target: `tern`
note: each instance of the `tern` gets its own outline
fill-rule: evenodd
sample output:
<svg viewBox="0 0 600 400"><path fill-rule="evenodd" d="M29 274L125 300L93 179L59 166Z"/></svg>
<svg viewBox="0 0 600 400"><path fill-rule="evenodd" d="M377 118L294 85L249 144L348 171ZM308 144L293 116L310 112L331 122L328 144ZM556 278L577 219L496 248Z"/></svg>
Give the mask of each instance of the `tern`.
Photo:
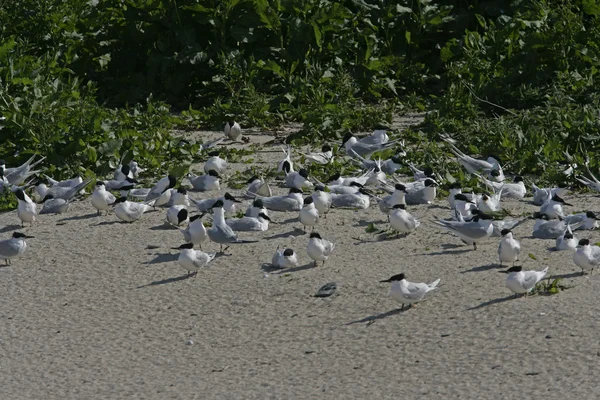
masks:
<svg viewBox="0 0 600 400"><path fill-rule="evenodd" d="M386 280L379 281L382 283L390 281L391 285L390 295L393 299L402 304L402 311L404 307L407 303L411 308L414 303L421 301L427 293L435 289L441 280L439 279L429 284L423 283L416 283L410 282L405 279L405 274L401 273L393 276Z"/></svg>
<svg viewBox="0 0 600 400"><path fill-rule="evenodd" d="M278 247L275 253L272 258L272 266L278 268L291 268L296 267L298 263L296 254L292 248L281 249Z"/></svg>
<svg viewBox="0 0 600 400"><path fill-rule="evenodd" d="M18 189L15 193L18 200L17 213L18 218L21 220L23 228L25 221L31 225L35 222L37 214L37 206L31 199L22 189Z"/></svg>
<svg viewBox="0 0 600 400"><path fill-rule="evenodd" d="M498 250L499 261L501 266L505 263L512 263L513 267L516 260L518 260L521 249L519 241L513 238L513 235L511 231L507 229L503 229L501 233L502 234L502 238L499 243Z"/></svg>
<svg viewBox="0 0 600 400"><path fill-rule="evenodd" d="M313 231L319 220L319 212L315 206L314 201L312 197L306 197L304 200L304 204L302 208L299 213L299 219L303 226L305 232L307 226L311 227Z"/></svg>
<svg viewBox="0 0 600 400"><path fill-rule="evenodd" d="M229 119L226 124L224 128L224 134L226 138L231 140L234 141L238 139L241 135L242 133L240 125L232 119Z"/></svg>
<svg viewBox="0 0 600 400"><path fill-rule="evenodd" d="M243 240L239 239L231 227L225 222L223 206L224 206L224 202L219 199L212 205L213 215L213 224L207 231L208 237L214 242L220 244L220 252L223 253L223 245L245 243L256 243L259 241Z"/></svg>
<svg viewBox="0 0 600 400"><path fill-rule="evenodd" d="M269 216L262 212L256 217L249 217L247 216L240 218L225 219L226 224L230 227L236 232L245 231L267 231L271 220Z"/></svg>
<svg viewBox="0 0 600 400"><path fill-rule="evenodd" d="M144 213L152 209L154 200L142 203L132 202L127 200L125 196L119 198L113 203L115 214L121 221L132 223L137 220L141 218Z"/></svg>
<svg viewBox="0 0 600 400"><path fill-rule="evenodd" d="M595 268L600 264L600 247L595 245L590 245L590 241L587 239L580 239L577 249L573 256L573 260L576 265L580 267L582 271L581 274L583 275L589 269L591 274Z"/></svg>
<svg viewBox="0 0 600 400"><path fill-rule="evenodd" d="M206 253L200 250L193 250L193 243L187 243L171 249L180 250L180 253L178 259L178 264L188 272L188 277L192 276L191 271L194 271L193 275L197 277L197 272L201 269L205 267L216 257L216 253Z"/></svg>
<svg viewBox="0 0 600 400"><path fill-rule="evenodd" d="M389 215L389 221L392 228L399 234L409 234L413 232L416 228L420 226L420 221L411 214L406 211L406 204L397 204L392 207L392 211Z"/></svg>
<svg viewBox="0 0 600 400"><path fill-rule="evenodd" d="M192 185L195 190L200 191L216 191L220 190L220 178L219 174L216 170L212 169L207 172L207 175L202 175L198 176L192 173L188 173L187 177L189 181Z"/></svg>
<svg viewBox="0 0 600 400"><path fill-rule="evenodd" d="M11 259L22 256L26 249L27 245L25 239L34 238L33 236L29 236L20 232L14 232L11 239L4 240L0 241L0 260L5 260L6 265L11 265Z"/></svg>
<svg viewBox="0 0 600 400"><path fill-rule="evenodd" d="M111 206L115 203L116 199L114 195L106 190L105 183L102 181L96 181L96 187L91 197L91 203L93 207L97 210L97 215L100 215L103 210L108 214Z"/></svg>
<svg viewBox="0 0 600 400"><path fill-rule="evenodd" d="M205 162L204 168L204 172L208 174L212 170L219 174L223 174L226 170L228 165L227 160L220 157L218 151L214 151L207 154L211 157Z"/></svg>
<svg viewBox="0 0 600 400"><path fill-rule="evenodd" d="M311 232L309 240L307 246L307 253L314 262L314 266L316 267L318 261L322 261L324 266L326 261L333 251L335 247L335 244L327 240L321 238L321 236L316 232Z"/></svg>
<svg viewBox="0 0 600 400"><path fill-rule="evenodd" d="M548 271L548 267L541 271L523 271L521 266L516 266L504 271L498 271L500 272L508 274L506 282L506 287L515 293L515 298L519 294L523 294L527 295L529 293L535 288L536 284L542 280Z"/></svg>
<svg viewBox="0 0 600 400"><path fill-rule="evenodd" d="M567 224L564 234L556 238L556 249L559 251L577 251L578 240L574 236L569 224Z"/></svg>

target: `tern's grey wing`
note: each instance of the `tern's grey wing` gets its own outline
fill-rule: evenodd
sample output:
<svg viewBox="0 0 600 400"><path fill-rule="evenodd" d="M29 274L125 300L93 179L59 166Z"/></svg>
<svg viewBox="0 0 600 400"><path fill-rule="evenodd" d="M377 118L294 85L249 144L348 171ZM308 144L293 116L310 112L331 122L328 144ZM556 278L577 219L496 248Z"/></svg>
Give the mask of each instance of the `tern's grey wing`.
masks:
<svg viewBox="0 0 600 400"><path fill-rule="evenodd" d="M545 274L544 272L536 271L524 271L523 274L523 287L527 289L534 287L538 281L542 279Z"/></svg>
<svg viewBox="0 0 600 400"><path fill-rule="evenodd" d="M415 283L409 282L407 286L407 291L402 294L408 299L412 299L413 300L422 298L424 295L428 290L428 286L424 283Z"/></svg>
<svg viewBox="0 0 600 400"><path fill-rule="evenodd" d="M68 201L60 198L55 199L50 199L45 202L44 203L40 214L60 214L66 212L68 208Z"/></svg>
<svg viewBox="0 0 600 400"><path fill-rule="evenodd" d="M231 227L227 225L223 226L219 225L213 225L213 227L208 231L213 233L212 239L218 243L228 243L237 241L237 236Z"/></svg>
<svg viewBox="0 0 600 400"><path fill-rule="evenodd" d="M539 226L537 230L534 230L532 236L539 239L555 239L563 234L566 224L560 221L549 221Z"/></svg>
<svg viewBox="0 0 600 400"><path fill-rule="evenodd" d="M9 240L0 241L0 255L4 257L4 258L8 258L17 256L19 252L19 246L17 242L9 239Z"/></svg>
<svg viewBox="0 0 600 400"><path fill-rule="evenodd" d="M257 219L249 217L245 217L239 218L228 219L224 222L234 231L252 231L259 230L259 226Z"/></svg>
<svg viewBox="0 0 600 400"><path fill-rule="evenodd" d="M413 205L426 203L425 195L425 191L421 189L417 191L413 191L409 193L406 193L405 198L406 203L409 205Z"/></svg>
<svg viewBox="0 0 600 400"><path fill-rule="evenodd" d="M301 208L301 206L297 200L286 196L274 196L276 197L263 198L263 203L268 210L277 211L299 211Z"/></svg>
<svg viewBox="0 0 600 400"><path fill-rule="evenodd" d="M444 221L446 226L451 230L460 234L468 238L477 239L486 238L487 234L486 230L477 222L458 223L450 224L446 221Z"/></svg>
<svg viewBox="0 0 600 400"><path fill-rule="evenodd" d="M577 214L575 214L566 216L564 219L565 223L572 225L579 222L583 222L584 220L585 214L581 213Z"/></svg>

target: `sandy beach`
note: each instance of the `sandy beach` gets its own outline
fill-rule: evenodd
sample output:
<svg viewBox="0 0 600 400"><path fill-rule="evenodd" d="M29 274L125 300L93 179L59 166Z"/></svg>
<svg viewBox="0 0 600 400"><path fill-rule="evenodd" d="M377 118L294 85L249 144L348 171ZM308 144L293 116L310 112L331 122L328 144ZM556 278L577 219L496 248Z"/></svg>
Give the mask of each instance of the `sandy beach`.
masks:
<svg viewBox="0 0 600 400"><path fill-rule="evenodd" d="M40 215L38 224L22 229L15 212L0 215L0 238L8 238L17 229L32 235L25 255L0 271L2 303L0 307L1 399L373 399L382 398L461 399L600 398L600 345L597 338L600 274L582 277L569 252L550 252L555 241L531 239L532 220L513 231L522 246L521 263L526 270L549 268L549 276L562 278L571 288L556 295L513 299L497 264L498 237L486 240L474 251L430 221L451 215L446 198L439 197L435 205L409 208L424 223L408 238L381 240L365 230L369 222L386 229L383 216L374 204L367 211L333 210L316 228L322 237L337 243L333 254L324 266L312 267L306 252L308 235L303 233L296 213L271 213L274 222L266 233L240 233L241 239L260 239L260 243L234 245L191 280L176 262L178 251L169 249L184 243L180 231L164 225L166 209L150 212L133 224L120 223L114 214L98 217L88 199L73 203L66 215ZM412 282L442 281L425 301L402 313L389 295L389 285L378 282L403 271ZM265 267L278 245L291 247L299 254L299 268L275 272ZM574 205L565 212L598 209L598 197L591 195L565 196ZM266 146L252 157L259 168L281 158L280 148ZM539 209L526 201L507 200L502 204L515 215ZM327 282L337 282L337 294L325 299L312 296ZM222 192L190 193L194 199L213 197L228 191L239 196L243 191L223 188ZM598 231L581 231L575 236L600 241ZM252 143L263 143L273 138L268 135L252 134ZM217 252L219 245L207 242L202 249ZM248 169L249 164L232 164L232 171ZM221 133L215 132L201 136L210 140ZM277 195L288 191L271 184Z"/></svg>

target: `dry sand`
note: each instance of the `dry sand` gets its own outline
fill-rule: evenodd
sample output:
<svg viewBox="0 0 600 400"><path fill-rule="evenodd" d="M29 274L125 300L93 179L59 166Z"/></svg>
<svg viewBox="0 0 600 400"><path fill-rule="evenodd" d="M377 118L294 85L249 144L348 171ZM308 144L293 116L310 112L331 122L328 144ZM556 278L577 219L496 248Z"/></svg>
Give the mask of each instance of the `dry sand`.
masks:
<svg viewBox="0 0 600 400"><path fill-rule="evenodd" d="M41 216L38 224L23 230L31 236L25 256L0 269L2 304L0 314L0 383L2 399L209 399L408 398L428 399L599 398L600 348L597 337L600 276L580 276L569 252L548 252L555 242L530 239L532 220L516 229L515 234L522 244L522 265L529 270L550 267L550 273L574 287L554 296L536 296L513 300L504 285L506 276L496 271L498 237L486 240L476 252L428 221L450 215L446 199L439 199L435 205L411 208L425 222L414 235L396 240L378 241L364 230L369 221L385 227L377 207L364 211L334 210L317 227L323 237L336 242L336 249L326 265L311 269L306 251L307 235L300 234L295 214L272 213L275 222L266 233L241 233L242 238L262 240L257 244L231 246L230 255L218 258L195 279L185 279L186 272L176 264L177 252L168 248L184 243L179 231L164 228L165 210L149 213L134 224L121 224L114 215L98 217L88 200L74 203L66 216ZM398 306L389 296L389 285L377 282L404 271L410 281L429 282L441 277L441 284L425 301L405 312L397 312ZM281 273L265 272L260 266L269 261L277 245L291 246L298 252L301 267ZM8 238L19 222L14 212L0 216L1 238ZM577 209L598 208L598 199L592 196L567 196ZM327 298L312 297L321 285L333 281L338 283L337 295ZM507 201L505 207L516 213L537 209L526 202ZM267 148L256 156L258 162L274 162L282 154ZM599 233L586 231L577 235L599 241ZM269 136L252 135L252 141L267 141ZM219 247L209 242L203 249L215 252ZM205 198L207 194L192 193L193 198ZM247 163L233 166L245 170Z"/></svg>

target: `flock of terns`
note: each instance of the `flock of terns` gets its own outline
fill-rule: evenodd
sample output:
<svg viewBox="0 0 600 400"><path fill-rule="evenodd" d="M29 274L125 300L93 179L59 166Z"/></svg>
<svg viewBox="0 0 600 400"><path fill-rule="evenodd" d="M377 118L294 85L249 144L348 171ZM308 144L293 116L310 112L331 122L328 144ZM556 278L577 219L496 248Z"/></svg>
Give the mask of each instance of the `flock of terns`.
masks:
<svg viewBox="0 0 600 400"><path fill-rule="evenodd" d="M316 267L319 262L325 263L334 251L336 244L324 238L314 230L331 209L340 208L359 210L368 209L374 201L397 235L409 235L422 225L419 219L408 211L407 206L432 203L436 200L438 184L443 180L430 168L420 169L409 163L403 163L404 143L399 140L390 140L385 130L377 130L360 139L350 135L344 137L341 150L349 160L365 170L361 176L345 177L335 174L324 183L310 176L306 168L295 169L291 148L282 149L285 157L276 165L284 186L290 188L287 195L273 196L268 181L258 176L252 177L243 196L251 201L242 217L235 217L241 202L227 191L223 196L198 200L191 198L174 176L166 175L149 188L140 188L137 178L145 171L134 161L118 166L110 180L97 180L90 201L99 214L113 212L119 220L129 223L137 222L147 211L161 207L166 207L166 222L178 228L186 242L175 249L179 250L178 264L192 276L209 264L217 254L202 251L202 244L208 240L220 245L220 253L233 244L258 242L240 239L237 232L269 230L269 211L296 213L305 231L310 230L306 252ZM498 218L503 198L523 199L527 191L522 176L506 177L498 157L491 156L486 159L476 159L461 152L452 138L445 138L446 145L467 172L476 176L488 190L478 194L464 193L458 183L450 184L448 202L452 212L450 218L432 221L477 250L477 243L492 236L499 236L498 257L501 265L508 264L506 286L516 295L530 293L545 276L549 268L539 271L526 271L515 265L521 250L520 242L512 235L512 229L531 218L535 219L532 237L555 240L556 250L573 252L573 260L583 273L592 271L600 262L600 247L590 244L588 239L577 240L573 232L598 228L598 219L592 211L568 215L563 212L563 206L570 206L562 199L567 189L533 187L533 202L541 208L533 216L519 219ZM61 214L67 212L71 202L84 192L93 179L76 178L59 182L35 169L45 158L35 161L36 155L19 167L7 168L4 161L0 159L0 191L11 190L18 200L17 215L23 224L34 224L39 213ZM185 178L197 192L221 191L221 178L228 168L227 162L213 149L224 140L238 141L242 133L239 123L228 121L224 130L224 137L202 145L202 150L209 150L210 157L204 165L204 174L199 176L190 173ZM403 273L382 281L391 283L391 297L405 306L419 301L439 284L439 279L429 284L409 282ZM20 232L14 232L11 238L0 242L0 257L9 265L12 259L21 256L27 248L26 240L33 237ZM278 248L270 261L273 267L285 269L297 266L298 258L293 248ZM327 165L335 158L330 145L324 144L319 152L300 153L307 164ZM405 165L412 169L414 181L400 182L394 173ZM600 192L600 182L588 171L591 177L577 177L581 182ZM395 155L387 160L373 159L374 153L395 148ZM42 206L41 211L27 192L32 186ZM212 224L205 223L203 219L206 214L212 215ZM191 216L193 207L200 213ZM376 190L385 194L377 195Z"/></svg>

